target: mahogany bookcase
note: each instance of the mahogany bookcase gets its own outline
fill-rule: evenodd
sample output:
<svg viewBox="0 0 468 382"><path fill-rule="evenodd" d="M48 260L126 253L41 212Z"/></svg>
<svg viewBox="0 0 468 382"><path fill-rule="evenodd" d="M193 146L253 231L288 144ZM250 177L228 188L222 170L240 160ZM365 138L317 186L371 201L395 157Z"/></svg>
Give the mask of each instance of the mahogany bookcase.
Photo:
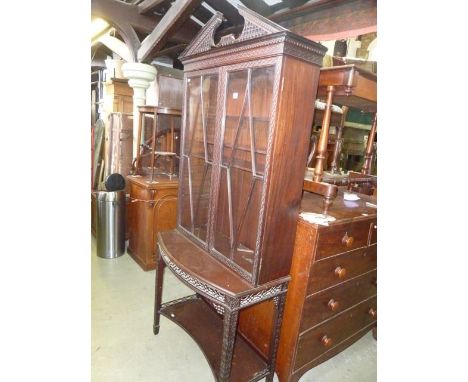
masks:
<svg viewBox="0 0 468 382"><path fill-rule="evenodd" d="M326 48L291 32L239 4L238 10L244 21L243 31L236 37L231 34L217 38L216 31L224 19L221 13L216 13L182 54L180 59L184 65L184 99L179 177L180 181L177 229L158 233L158 255L156 274L154 333L158 334L160 315L165 316L185 329L199 345L208 360L217 381L256 381L266 377L267 381L272 381L292 254L309 140L314 111L304 106L304 100L315 100L320 67ZM270 352L264 357L255 351L246 340L237 334L239 310L271 299L275 307L270 325L272 329ZM179 279L197 293L192 296L161 304L163 266L168 267Z"/></svg>

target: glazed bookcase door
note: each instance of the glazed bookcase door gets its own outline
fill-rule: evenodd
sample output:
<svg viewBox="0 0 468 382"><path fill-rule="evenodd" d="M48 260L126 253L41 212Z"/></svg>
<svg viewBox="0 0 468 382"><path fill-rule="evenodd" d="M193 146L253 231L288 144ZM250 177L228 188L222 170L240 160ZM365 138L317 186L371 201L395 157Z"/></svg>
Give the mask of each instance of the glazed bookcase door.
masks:
<svg viewBox="0 0 468 382"><path fill-rule="evenodd" d="M248 279L252 279L258 253L259 236L261 229L261 208L265 185L265 169L272 117L272 106L276 65L271 64L267 66L228 70L226 74L226 88L223 114L219 171L219 185L217 196L215 218L213 229L213 249L216 255L222 257Z"/></svg>
<svg viewBox="0 0 468 382"><path fill-rule="evenodd" d="M181 155L180 189L179 193L181 205L179 219L179 225L183 228L192 236L206 245L207 240L208 223L212 176L214 141L218 92L218 73L204 75L190 76L186 78L186 96L185 123Z"/></svg>

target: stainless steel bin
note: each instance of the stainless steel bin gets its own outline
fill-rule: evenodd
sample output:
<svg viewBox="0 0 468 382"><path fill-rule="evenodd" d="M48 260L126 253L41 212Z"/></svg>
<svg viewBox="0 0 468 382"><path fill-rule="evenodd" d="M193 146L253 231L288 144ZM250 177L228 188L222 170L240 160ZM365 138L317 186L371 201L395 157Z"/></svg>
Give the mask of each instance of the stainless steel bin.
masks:
<svg viewBox="0 0 468 382"><path fill-rule="evenodd" d="M96 193L96 233L97 255L103 258L110 259L118 257L124 254L125 250L125 190L119 191L100 191Z"/></svg>

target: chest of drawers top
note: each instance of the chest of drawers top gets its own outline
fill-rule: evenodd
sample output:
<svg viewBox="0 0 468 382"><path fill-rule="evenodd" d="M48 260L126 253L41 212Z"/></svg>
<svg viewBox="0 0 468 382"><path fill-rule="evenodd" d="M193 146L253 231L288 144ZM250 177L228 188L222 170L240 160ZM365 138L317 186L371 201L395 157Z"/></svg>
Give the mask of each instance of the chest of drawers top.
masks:
<svg viewBox="0 0 468 382"><path fill-rule="evenodd" d="M377 206L377 202L375 197L359 194L360 199L356 201L350 201L344 200L344 192L347 190L340 189L335 200L329 210L327 214L337 219L326 226L310 223L301 216L300 219L308 224L310 224L319 230L327 230L340 225L345 224L357 223L361 221L371 220L377 218L377 208L366 205L367 202ZM301 203L301 212L308 212L320 214L323 212L323 198L319 195L304 191Z"/></svg>

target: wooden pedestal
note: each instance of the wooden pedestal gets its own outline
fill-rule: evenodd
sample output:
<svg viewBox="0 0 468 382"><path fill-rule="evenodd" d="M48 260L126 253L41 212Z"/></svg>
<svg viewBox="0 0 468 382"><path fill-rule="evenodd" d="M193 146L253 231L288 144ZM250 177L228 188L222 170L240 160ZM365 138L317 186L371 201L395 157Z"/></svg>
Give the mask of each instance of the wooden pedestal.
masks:
<svg viewBox="0 0 468 382"><path fill-rule="evenodd" d="M130 186L130 200L127 206L128 216L127 222L129 234L129 242L127 250L132 257L141 267L145 271L155 269L156 265L155 260L156 255L157 233L163 231L174 229L176 224L178 181L177 176L171 180L166 176L155 176L155 182L150 182L149 177L137 176L128 176L127 180Z"/></svg>

